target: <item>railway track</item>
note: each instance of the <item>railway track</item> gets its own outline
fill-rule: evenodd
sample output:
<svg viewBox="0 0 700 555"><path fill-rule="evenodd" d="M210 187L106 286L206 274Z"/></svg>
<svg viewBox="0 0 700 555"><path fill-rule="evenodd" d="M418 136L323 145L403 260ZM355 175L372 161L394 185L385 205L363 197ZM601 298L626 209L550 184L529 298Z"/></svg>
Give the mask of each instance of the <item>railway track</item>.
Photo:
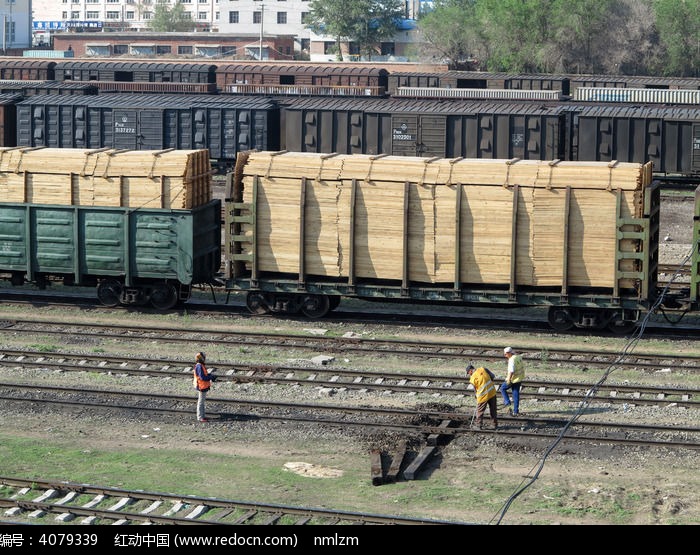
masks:
<svg viewBox="0 0 700 555"><path fill-rule="evenodd" d="M305 367L235 363L219 363L215 367L219 382L270 384L348 390L430 395L434 398L451 395L460 397L471 394L468 377L445 374L403 373L325 367L321 365ZM160 359L156 360L134 357L36 352L21 350L3 350L0 354L0 367L16 367L113 374L125 374L156 378L182 378L189 381L192 370L189 362L173 359ZM597 394L590 401L615 404L654 405L673 403L681 407L696 408L700 406L700 390L693 388L604 383L597 386ZM540 401L579 402L588 397L594 384L570 381L540 380L529 378L522 394ZM659 368L663 361L645 362L645 368Z"/></svg>
<svg viewBox="0 0 700 555"><path fill-rule="evenodd" d="M156 492L148 492L49 480L30 480L7 477L0 477L1 488L0 503L1 519L41 524L114 525L148 524L167 525L321 525L376 524L417 525L468 524L464 522L446 521L334 510L250 502Z"/></svg>
<svg viewBox="0 0 700 555"><path fill-rule="evenodd" d="M618 445L694 449L700 448L700 428L680 425L668 426L579 420L562 436L562 428L568 424L566 419L520 415L516 417L500 417L502 426L495 430L474 430L467 413L426 408L402 409L372 406L311 404L213 397L207 402L207 412L210 422L224 425L234 422L264 420L302 425L338 427L346 431L352 429L373 433L379 430L415 437L439 436L450 439L460 434L489 432L505 438L551 441L555 439L596 444L611 443ZM159 416L191 419L193 398L188 396L131 391L5 383L0 383L0 399L7 403L20 403L19 411L24 406L43 406L43 410L116 411L133 414L151 413Z"/></svg>
<svg viewBox="0 0 700 555"><path fill-rule="evenodd" d="M458 311L426 305L402 306L389 308L373 303L346 303L318 322L302 319L312 325L349 322L358 324L408 326L424 325L434 327L444 327L457 329L472 328L541 332L551 332L551 327L547 320L546 309L528 309L524 313L518 309L504 310L500 313L484 312L483 308L466 309ZM64 306L68 308L79 306L105 309L97 298L83 293L47 291L23 291L15 289L0 289L0 298L5 303L20 306ZM243 300L232 299L223 289L213 289L204 294L195 296L182 308L170 311L191 314L220 316L224 314L236 317L274 320L276 315L251 315ZM661 313L645 326L645 335L684 339L700 336L700 326L695 317ZM584 335L589 337L595 330L580 330L575 328L565 333L570 336ZM144 313L159 313L152 309L142 307ZM610 336L611 332L604 330L597 330L603 336ZM285 316L286 321L296 320L293 316Z"/></svg>
<svg viewBox="0 0 700 555"><path fill-rule="evenodd" d="M86 324L19 319L0 321L0 329L17 334L35 334L102 339L127 339L131 341L186 342L195 342L199 344L228 344L238 346L296 349L338 353L369 353L377 355L448 359L490 361L502 361L502 346L486 346L480 343L390 339L378 339L359 337L330 337L311 335L253 332L224 329L186 330L171 327L143 326L92 323ZM585 349L530 348L513 345L527 360L587 367L607 367L611 365L652 371L671 366L689 372L697 372L700 367L700 356L691 353L677 354L630 353L622 357L617 353L603 350Z"/></svg>

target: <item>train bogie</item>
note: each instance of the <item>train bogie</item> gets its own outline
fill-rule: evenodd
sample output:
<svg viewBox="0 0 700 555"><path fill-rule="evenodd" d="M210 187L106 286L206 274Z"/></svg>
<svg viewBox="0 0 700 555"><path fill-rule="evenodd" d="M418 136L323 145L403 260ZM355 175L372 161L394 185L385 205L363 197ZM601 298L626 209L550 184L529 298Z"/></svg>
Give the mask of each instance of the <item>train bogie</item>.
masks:
<svg viewBox="0 0 700 555"><path fill-rule="evenodd" d="M535 306L551 307L550 324L559 330L577 326L627 331L649 305L650 293L655 290L658 246L659 189L652 186L650 165L397 157L322 155L291 153L247 153L238 160L234 185L227 203L227 287L233 291L247 291L249 308L255 312L277 312L289 307L310 317L321 317L335 306L340 295L375 300L510 307Z"/></svg>

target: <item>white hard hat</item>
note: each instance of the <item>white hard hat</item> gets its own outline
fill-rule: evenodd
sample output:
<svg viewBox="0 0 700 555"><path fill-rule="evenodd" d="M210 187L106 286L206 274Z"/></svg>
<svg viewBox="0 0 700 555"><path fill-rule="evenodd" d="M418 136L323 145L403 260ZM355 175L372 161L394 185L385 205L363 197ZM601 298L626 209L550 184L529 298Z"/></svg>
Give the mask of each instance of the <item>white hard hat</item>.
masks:
<svg viewBox="0 0 700 555"><path fill-rule="evenodd" d="M504 349L504 354L506 354L513 353L513 349L511 347L507 347L505 348Z"/></svg>

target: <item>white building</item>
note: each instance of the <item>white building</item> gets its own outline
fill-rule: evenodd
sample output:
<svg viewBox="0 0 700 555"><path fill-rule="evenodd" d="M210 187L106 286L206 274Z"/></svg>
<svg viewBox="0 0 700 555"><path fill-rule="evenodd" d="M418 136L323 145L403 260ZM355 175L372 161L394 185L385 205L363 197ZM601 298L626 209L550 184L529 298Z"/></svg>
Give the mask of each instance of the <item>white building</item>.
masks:
<svg viewBox="0 0 700 555"><path fill-rule="evenodd" d="M219 24L219 31L232 34L244 32L248 33L258 31L262 36L266 33L274 35L295 35L295 51L305 53L313 61L322 61L333 60L334 56L325 52L330 46L324 47L324 43L335 45L335 37L325 37L316 35L305 27L307 15L310 10L310 0L220 0L219 7L221 14ZM410 20L416 19L420 9L421 0L405 0L405 17ZM397 32L396 43L414 41L414 33L408 33L405 29ZM387 46L381 50L393 51L394 47ZM390 53L386 52L384 57L390 57ZM316 43L312 48L311 42Z"/></svg>
<svg viewBox="0 0 700 555"><path fill-rule="evenodd" d="M304 25L309 9L310 0L220 0L220 15L219 28L220 32L232 34L257 32L262 34L279 35L295 35L295 52L304 51L308 53L310 48L310 32Z"/></svg>
<svg viewBox="0 0 700 555"><path fill-rule="evenodd" d="M36 34L75 29L94 31L104 30L125 31L137 31L147 29L148 22L153 16L156 0L33 0L33 27ZM197 25L197 31L218 31L219 9L219 0L180 0L186 12ZM177 0L167 0L172 7Z"/></svg>
<svg viewBox="0 0 700 555"><path fill-rule="evenodd" d="M31 21L32 5L32 0L0 0L0 17L3 23L0 48L1 46L3 53L30 48L32 41L32 25Z"/></svg>

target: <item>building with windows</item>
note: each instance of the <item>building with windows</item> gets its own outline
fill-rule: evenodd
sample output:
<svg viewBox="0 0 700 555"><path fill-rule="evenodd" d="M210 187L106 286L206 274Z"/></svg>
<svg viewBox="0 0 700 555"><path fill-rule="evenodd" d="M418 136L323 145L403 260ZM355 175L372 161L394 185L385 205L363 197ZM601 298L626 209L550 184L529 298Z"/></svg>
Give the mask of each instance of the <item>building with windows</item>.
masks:
<svg viewBox="0 0 700 555"><path fill-rule="evenodd" d="M32 43L32 26L31 22L32 4L32 0L0 0L0 17L3 23L1 29L0 44L3 54L15 55L30 47Z"/></svg>
<svg viewBox="0 0 700 555"><path fill-rule="evenodd" d="M305 26L310 8L310 0L219 0L220 15L219 26L220 31L233 34L241 32L253 32L257 29L262 37L263 47L262 57L265 58L264 37L269 34L291 35L295 36L295 57L315 61L335 61L336 37L316 35ZM405 20L401 23L393 40L377 46L377 60L388 60L404 56L412 43L416 40L415 20L421 8L421 0L405 0ZM354 60L359 59L359 54L355 45L353 43L341 45L345 59Z"/></svg>
<svg viewBox="0 0 700 555"><path fill-rule="evenodd" d="M258 35L241 33L233 35L222 33L157 33L145 31L138 32L98 33L84 32L74 33L62 32L56 33L53 38L53 49L59 51L72 51L75 58L111 58L115 57L166 58L186 58L226 60L244 60L257 59L259 50ZM266 59L275 60L287 60L293 53L294 37L276 35L267 37Z"/></svg>
<svg viewBox="0 0 700 555"><path fill-rule="evenodd" d="M36 33L71 30L77 32L98 30L103 31L139 31L148 29L148 22L153 16L157 0L33 0L33 9L34 29ZM180 0L186 13L196 23L196 31L218 31L219 0ZM172 7L177 0L167 0Z"/></svg>

